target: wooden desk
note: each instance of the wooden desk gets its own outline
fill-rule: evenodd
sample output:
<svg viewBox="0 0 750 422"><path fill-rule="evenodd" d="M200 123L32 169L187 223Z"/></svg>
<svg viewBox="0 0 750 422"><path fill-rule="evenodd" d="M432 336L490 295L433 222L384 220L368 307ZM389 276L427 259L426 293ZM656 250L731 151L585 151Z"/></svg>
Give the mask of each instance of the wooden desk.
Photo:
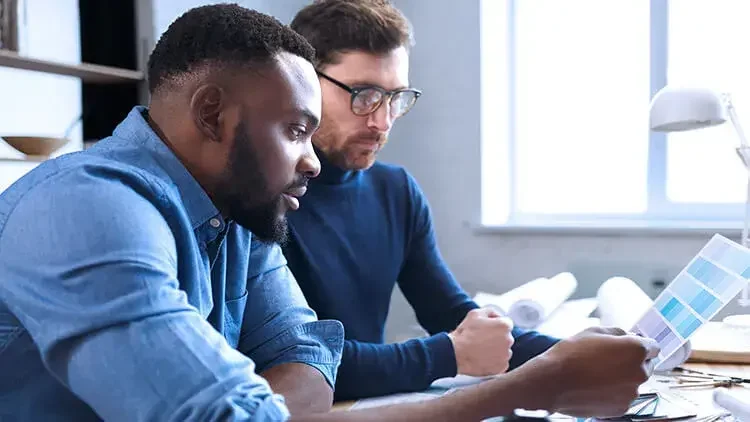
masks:
<svg viewBox="0 0 750 422"><path fill-rule="evenodd" d="M734 364L702 363L687 363L682 366L689 369L718 374L741 377L746 378L750 378L750 365ZM331 411L349 411L355 402L353 401L346 401L335 403ZM712 390L709 389L704 389L698 394L706 394Z"/></svg>

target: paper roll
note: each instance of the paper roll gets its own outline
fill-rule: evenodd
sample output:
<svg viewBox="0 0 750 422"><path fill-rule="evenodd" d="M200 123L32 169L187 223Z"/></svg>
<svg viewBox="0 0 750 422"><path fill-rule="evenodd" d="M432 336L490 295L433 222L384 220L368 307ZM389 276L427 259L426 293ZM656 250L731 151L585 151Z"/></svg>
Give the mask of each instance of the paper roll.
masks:
<svg viewBox="0 0 750 422"><path fill-rule="evenodd" d="M618 327L627 331L632 331L638 321L653 305L653 300L633 281L624 277L612 277L603 283L598 290L597 297L599 305L598 312L602 326ZM692 350L690 340L667 359L659 364L656 370L661 371L669 370L684 363L690 356Z"/></svg>
<svg viewBox="0 0 750 422"><path fill-rule="evenodd" d="M737 422L750 422L750 402L743 401L727 389L725 388L717 388L714 392L713 397L714 403L730 412Z"/></svg>
<svg viewBox="0 0 750 422"><path fill-rule="evenodd" d="M597 298L599 305L599 314L602 326L608 326L617 327L627 330L632 329L638 321L652 305L653 301L638 285L628 278L622 277L612 277L603 283L598 290L597 294Z"/></svg>
<svg viewBox="0 0 750 422"><path fill-rule="evenodd" d="M568 272L562 272L549 279L540 278L527 283L508 293L512 295L512 300L507 313L517 327L528 329L534 328L543 322L561 305L572 295L578 285L574 275Z"/></svg>

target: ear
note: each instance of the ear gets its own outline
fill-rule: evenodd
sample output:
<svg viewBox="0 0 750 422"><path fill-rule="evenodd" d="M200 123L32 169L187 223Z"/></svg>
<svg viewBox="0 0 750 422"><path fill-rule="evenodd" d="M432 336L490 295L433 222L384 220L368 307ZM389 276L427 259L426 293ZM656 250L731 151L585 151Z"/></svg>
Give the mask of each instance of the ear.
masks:
<svg viewBox="0 0 750 422"><path fill-rule="evenodd" d="M207 139L217 142L221 141L222 126L224 114L224 110L227 105L227 100L225 91L217 85L213 84L206 84L200 86L192 95L190 103L191 114L196 127Z"/></svg>

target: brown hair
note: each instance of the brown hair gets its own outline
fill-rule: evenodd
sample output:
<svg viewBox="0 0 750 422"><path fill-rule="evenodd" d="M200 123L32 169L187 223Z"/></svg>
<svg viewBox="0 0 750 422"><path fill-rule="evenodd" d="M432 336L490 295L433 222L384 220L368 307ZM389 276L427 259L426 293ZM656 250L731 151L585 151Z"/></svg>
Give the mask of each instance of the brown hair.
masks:
<svg viewBox="0 0 750 422"><path fill-rule="evenodd" d="M316 67L336 63L338 54L350 50L362 51L374 54L383 54L402 46L408 49L414 45L412 27L407 18L388 0L317 0L298 12L289 26L305 38L316 50Z"/></svg>

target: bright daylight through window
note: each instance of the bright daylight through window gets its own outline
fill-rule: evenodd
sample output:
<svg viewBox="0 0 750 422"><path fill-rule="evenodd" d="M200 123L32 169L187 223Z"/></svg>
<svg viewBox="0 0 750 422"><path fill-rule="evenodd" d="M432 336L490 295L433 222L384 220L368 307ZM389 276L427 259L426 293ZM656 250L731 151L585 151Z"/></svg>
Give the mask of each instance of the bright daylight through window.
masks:
<svg viewBox="0 0 750 422"><path fill-rule="evenodd" d="M750 28L743 19L750 14L750 2L739 0L639 0L608 2L597 0L508 0L501 16L504 29L482 30L482 53L484 71L506 65L500 73L509 83L488 87L501 93L507 107L492 106L507 114L508 130L488 130L483 109L483 153L492 152L507 157L508 170L483 168L483 221L484 225L511 224L525 225L588 224L603 226L688 226L702 222L731 224L741 221L747 177L734 149L738 141L730 125L683 133L655 134L647 129L650 97L666 83L704 87L730 92L742 123L750 128L750 57L739 50L742 40L750 39ZM504 215L498 216L499 202L506 202ZM497 57L497 43L506 46ZM483 158L483 167L494 162ZM485 85L482 96L490 96Z"/></svg>

